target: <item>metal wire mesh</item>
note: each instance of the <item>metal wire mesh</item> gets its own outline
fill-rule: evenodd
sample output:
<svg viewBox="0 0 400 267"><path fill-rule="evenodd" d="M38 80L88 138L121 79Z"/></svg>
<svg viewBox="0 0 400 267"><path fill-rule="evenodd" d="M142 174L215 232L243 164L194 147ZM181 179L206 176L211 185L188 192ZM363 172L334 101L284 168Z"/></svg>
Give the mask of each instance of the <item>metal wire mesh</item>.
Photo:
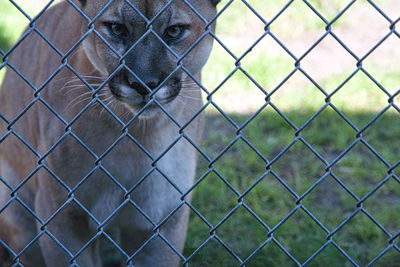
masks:
<svg viewBox="0 0 400 267"><path fill-rule="evenodd" d="M67 53L62 53L34 24L55 1L50 1L38 15L32 19L15 1L9 0L30 21L28 29L18 41L7 51L0 51L3 60L0 69L6 68L20 76L33 90L34 99L16 117L10 120L0 113L0 118L7 126L7 131L0 139L0 144L12 136L20 140L37 158L38 164L18 186L11 186L4 177L0 177L0 182L10 190L10 199L0 210L0 214L15 202L20 203L42 226L36 237L21 251L14 251L0 238L0 243L12 256L13 266L21 266L20 257L44 235L49 237L70 256L72 266L76 266L76 259L101 236L105 237L123 256L129 267L134 263L136 257L153 238L160 237L180 257L184 265L189 265L194 257L213 240L219 243L233 258L238 266L245 266L267 245L273 243L296 265L301 266L309 264L329 246L334 246L347 260L350 265L359 266L358 262L349 255L335 239L335 235L358 214L363 213L378 227L386 237L386 246L368 265L378 264L380 259L391 250L400 253L398 241L400 232L394 233L388 230L363 207L363 203L390 180L400 184L400 179L394 170L400 166L400 160L391 165L370 143L362 134L390 109L400 110L394 99L399 96L400 90L392 94L363 67L363 62L390 37L400 38L400 33L395 29L400 19L392 20L373 0L367 0L370 7L378 12L389 24L386 35L361 57L357 56L338 36L332 29L332 25L343 16L357 0L350 1L332 20L326 19L315 7L311 1L302 0L308 7L325 25L325 31L316 42L311 45L307 51L298 57L271 31L271 27L276 21L296 0L289 0L272 19L266 20L252 6L250 1L240 0L264 25L264 33L240 56L234 54L211 29L210 25L226 12L235 0L228 1L211 21L207 21L187 0L182 0L205 24L205 34L184 54L179 56L153 31L151 25L175 0L170 0L156 17L149 20L129 1L125 1L148 23L148 30L125 54L120 56L121 64L98 88L94 88L69 65L68 58L89 34L96 34L116 55L120 55L94 27L94 23L107 9L114 2L111 0L93 20L88 17L70 0L66 1L87 20L88 30ZM156 157L144 148L127 130L130 125L135 122L148 106L144 106L137 114L126 123L111 111L98 97L98 93L121 68L128 68L125 64L125 58L148 34L154 34L159 40L179 61L175 71L182 70L200 86L206 95L206 100L202 108L196 111L191 119L183 124L178 122L157 100L153 100L179 129L176 134L176 138L162 154ZM316 49L327 36L334 38L337 42L357 62L353 72L332 92L327 91L302 68L302 62L306 56ZM387 96L387 106L360 128L333 103L332 99L356 74L362 72ZM189 52L199 44L207 35L211 35L214 39L235 61L235 69L215 88L205 88L185 67L182 62ZM267 36L272 38L295 62L293 69L276 87L269 91L262 87L241 64L242 60ZM369 150L386 166L387 176L373 187L367 194L360 198L335 174L334 166L356 146L361 144ZM299 127L288 118L273 102L272 97L295 73L300 73L317 88L325 97L325 104ZM9 62L9 57L32 32L38 34L60 57L60 66L40 87L36 87L16 68ZM303 130L307 127L328 108L332 108L340 118L354 130L355 137L353 142L333 160L329 160L318 152L302 135ZM56 110L41 97L41 93L49 82L63 69L69 69L91 90L93 99L76 117L68 121L58 114ZM242 72L264 95L265 101L262 107L240 125L227 113L213 101L213 95L237 72ZM355 209L341 223L331 230L303 204L303 200L317 188L328 177L333 177L338 185L344 189L357 203ZM154 222L129 196L152 172L160 172L181 196L181 203L160 223ZM267 107L272 108L295 132L293 140L273 158L266 158L242 132ZM209 167L189 190L183 191L165 174L156 165L182 138L191 143L207 163ZM125 200L105 221L98 221L75 196L76 191L97 170L103 171L125 194ZM303 143L325 167L324 173L302 194L298 194L274 169L275 164L297 143ZM14 125L39 101L65 126L65 133L46 153L40 153L14 129ZM271 175L296 199L295 206L277 225L268 225L246 202L246 197L267 175ZM73 132L72 127L76 122L94 103L100 104L121 127L121 135L103 154L98 155ZM239 192L229 180L214 167L225 153L238 142L243 142L265 162L265 173L261 176L243 193ZM116 147L123 138L127 138L138 146L151 159L153 168L131 188L126 188L101 164L107 155ZM301 262L293 255L293 251L285 247L274 234L300 209L326 234L326 242L305 261ZM47 229L47 225L72 202L77 205L97 224L98 232L91 240L76 253L71 252ZM185 129L208 107L213 107L235 128L236 136L214 158L209 155L185 133ZM17 194L39 170L46 170L68 192L67 201L45 222ZM45 160L59 145L66 137L73 137L96 161L87 174L75 187L71 188L46 165ZM154 235L132 255L125 252L110 236L104 229L107 224L124 207L130 204L154 226ZM211 223L185 198L212 172L236 195L237 203L218 223ZM209 236L191 255L184 256L161 234L160 229L182 206L186 206L208 226ZM245 209L267 231L263 243L246 258L240 257L217 232L240 209ZM129 70L131 74L137 77L133 71Z"/></svg>

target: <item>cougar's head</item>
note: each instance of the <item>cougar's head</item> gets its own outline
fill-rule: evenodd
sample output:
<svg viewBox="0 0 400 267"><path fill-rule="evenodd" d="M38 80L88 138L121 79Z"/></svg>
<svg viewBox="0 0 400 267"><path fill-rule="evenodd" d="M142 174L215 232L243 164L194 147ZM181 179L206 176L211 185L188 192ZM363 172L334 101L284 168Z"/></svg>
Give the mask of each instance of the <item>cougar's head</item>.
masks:
<svg viewBox="0 0 400 267"><path fill-rule="evenodd" d="M177 0L173 1L165 0L79 0L83 11L90 18L95 18L94 27L96 31L88 36L83 43L85 52L93 65L106 77L110 77L108 87L113 96L127 106L133 111L137 111L147 104L149 108L156 106L155 101L163 105L169 103L174 100L181 90L183 81L187 78L185 70L194 75L198 74L206 62L212 47L212 37L206 33L207 29L214 31L214 23L206 27L216 14L216 5L220 0Z"/></svg>

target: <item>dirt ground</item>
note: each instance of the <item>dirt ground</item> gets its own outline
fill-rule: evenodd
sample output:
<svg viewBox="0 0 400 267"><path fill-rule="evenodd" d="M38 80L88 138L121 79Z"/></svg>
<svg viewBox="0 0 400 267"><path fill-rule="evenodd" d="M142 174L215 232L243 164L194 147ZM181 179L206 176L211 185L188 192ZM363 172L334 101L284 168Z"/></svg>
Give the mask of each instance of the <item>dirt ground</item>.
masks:
<svg viewBox="0 0 400 267"><path fill-rule="evenodd" d="M294 37L275 32L271 26L272 33L298 58L302 58L300 65L317 83L323 82L335 75L342 74L350 74L357 69L357 62L362 59L362 66L373 76L388 72L400 73L400 23L396 23L397 28L396 33L391 32L390 22L371 5L362 1L362 4L355 4L343 14L340 19L343 23L333 24L331 32L303 58L303 56L326 32L324 28L302 31ZM234 96L224 96L230 104L223 107L225 111L239 113L252 113L264 103L260 97L259 90L254 91L247 91ZM262 33L254 31L246 31L234 36L221 36L222 41L227 44L235 44L244 51L253 44ZM262 51L268 51L280 55L288 56L285 51L270 37L266 36L267 41L261 41L253 50ZM383 11L393 22L400 18L400 6L397 0L389 0L384 2ZM305 78L294 85L299 88L304 88L310 82ZM250 29L262 29L263 25L246 26ZM334 37L339 39L351 52L347 51ZM397 88L393 88L391 92L393 93L400 89L400 83ZM296 31L298 26L294 24L292 31ZM280 92L284 91L289 88L280 88ZM278 19L275 23L283 23ZM385 41L378 45L384 38Z"/></svg>
<svg viewBox="0 0 400 267"><path fill-rule="evenodd" d="M343 70L356 67L357 61L333 36L337 36L344 44L348 48L360 59L362 58L387 35L391 32L390 23L371 5L354 5L342 16L346 21L345 25L332 25L332 31L333 35L327 35L301 62L301 66L314 77L319 80L324 79L334 74L343 72ZM371 54L363 61L367 64L385 66L386 69L395 67L398 71L400 68L400 32L397 28L398 37L393 33ZM294 38L282 36L278 33L273 32L278 38L295 56L299 58L317 42L326 32L323 28L311 31L306 31L299 36ZM229 36L224 36L223 39L225 43L235 43L241 46L249 47L256 38L251 31L247 35ZM383 11L393 22L400 18L400 6L397 0L388 0ZM276 53L282 53L283 49L277 45L270 45L270 42L261 42L256 46L259 50L263 49L276 51ZM395 26L400 26L398 22Z"/></svg>
<svg viewBox="0 0 400 267"><path fill-rule="evenodd" d="M348 16L352 16L351 24L344 26L332 31L353 53L361 59L383 39L391 32L389 22L371 6L364 5L349 10ZM356 59L349 54L334 38L330 37L324 41L311 53L305 59L304 68L308 70L317 67L317 71L312 71L315 76L320 79L324 79L331 75L356 66ZM378 65L388 70L400 70L400 38L392 33L388 38L371 53L363 62L366 68ZM390 2L391 8L383 11L394 21L400 17L400 6L396 0ZM302 40L291 40L290 42L293 46L295 51L306 51L308 48Z"/></svg>

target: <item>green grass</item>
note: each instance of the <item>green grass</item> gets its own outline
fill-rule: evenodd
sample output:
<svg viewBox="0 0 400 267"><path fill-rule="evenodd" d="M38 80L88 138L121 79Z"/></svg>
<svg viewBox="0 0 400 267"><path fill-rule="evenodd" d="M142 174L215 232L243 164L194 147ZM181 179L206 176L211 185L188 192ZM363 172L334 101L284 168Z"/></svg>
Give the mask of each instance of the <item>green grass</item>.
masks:
<svg viewBox="0 0 400 267"><path fill-rule="evenodd" d="M238 205L239 196L245 192L242 204L214 233L243 260L269 239L267 227L274 228L294 209L299 208L292 216L274 231L273 237L246 266L291 266L295 265L279 247L278 241L302 264L325 243L327 234L296 204L297 196L301 196L326 174L326 165L308 148L308 144L329 163L333 162L357 139L356 131L329 106L300 132L302 139L289 146L296 138L295 131L271 106L267 107L241 131L242 136L253 145L257 152L250 148L243 139L238 139L213 165L214 171L207 175L194 191L192 204L214 228ZM212 98L238 125L242 125L259 108L265 104L265 95L258 86L270 94L295 69L295 61L279 48L268 36L240 62L242 69L252 77L256 83L250 80L242 70L237 70L228 81L220 86L222 81L235 70L235 59L217 43L203 74L203 81L210 92L219 87ZM388 169L367 146L359 142L332 167L332 173L302 199L302 206L314 215L329 231L333 231L357 209L357 200L338 183L339 178L360 200L388 175ZM388 96L370 79L360 71L331 98L332 103L360 130L388 105ZM324 106L326 96L298 71L270 97L272 101L298 129ZM360 265L365 265L375 257L385 248L388 237L361 211L331 238ZM236 0L219 18L217 31L218 36L238 58L264 33L264 24L240 1ZM400 188L398 178L400 171L398 167L394 171L397 176L390 179L363 203L363 208L393 235L399 231L400 213ZM400 148L398 144L400 133L399 113L392 108L363 132L363 139L377 151L389 164L395 164L399 160ZM299 38L310 33L323 32L325 25L302 1L294 1L287 11L271 25L271 31L281 39ZM202 148L211 159L215 159L237 136L235 128L214 109L207 108L207 129ZM0 0L0 49L6 51L18 38L28 21L5 0ZM237 262L214 236L190 261L190 266L238 266ZM400 79L400 67L395 64L388 66L367 62L363 66L391 95L399 89ZM184 254L187 258L210 237L210 227L192 211L186 247ZM334 245L330 243L308 266L352 266ZM264 0L247 0L266 21L270 21L288 1ZM330 20L350 1L340 0L308 0L324 17ZM317 80L319 85L329 94L339 87L356 68L341 71ZM392 249L378 261L377 266L399 266L400 254ZM197 180L209 170L207 161L200 155ZM333 27L344 29L349 23L348 16L334 23ZM40 9L32 3L28 8L31 16ZM384 6L386 0L376 0L377 5ZM294 194L279 181L278 177L288 185ZM273 163L268 173L266 160ZM370 5L365 1L357 1L359 5ZM259 221L250 213L250 209L258 216ZM0 84L4 72L4 68L0 73ZM286 147L288 152L278 157ZM223 0L220 9L229 1ZM398 96L394 103L400 104ZM398 238L395 243L400 246Z"/></svg>
<svg viewBox="0 0 400 267"><path fill-rule="evenodd" d="M195 190L192 204L214 228L238 205L239 196L254 186L243 198L243 202L271 229L278 225L289 213L298 207L296 203L297 198L279 182L277 175L300 197L326 174L326 166L302 141L297 141L280 159L274 160L296 137L295 132L275 111L268 109L260 114L242 131L242 135L269 161L275 160L271 167L273 172L267 172L267 163L252 149L241 138L220 158L213 165L215 171L206 176ZM387 176L387 167L364 145L359 143L332 167L332 175L328 175L321 183L304 197L301 204L310 212L330 231L334 230L357 209L357 200L344 190L335 179L340 179L360 200ZM302 138L330 163L333 161L357 139L355 131L333 110L327 109L302 131ZM333 236L333 240L361 266L365 265L386 248L388 237L361 211ZM302 209L298 209L289 219L274 231L273 237L288 250L300 263L304 262L326 243L326 233ZM234 214L215 231L216 235L243 260L250 255L269 238L268 230L242 205ZM363 203L363 207L383 226L392 234L397 234L400 217L400 187L398 179L392 178ZM400 117L398 113L390 112L379 119L362 135L391 165L399 160L400 147L395 145L400 135ZM213 160L236 136L236 131L226 119L216 113L208 117L207 128L216 130L207 132L202 148ZM238 263L217 240L213 239L194 257L191 266L237 266ZM282 251L275 242L271 241L245 266L294 266L293 262ZM210 227L193 212L184 256L188 257L210 237ZM311 262L310 266L352 266L334 245L328 245L324 251ZM395 266L400 260L400 254L393 250L378 262L378 266ZM313 111L293 110L284 114L296 121L305 121L313 115ZM352 112L353 119L364 121L377 114L373 112ZM197 178L201 177L208 169L208 161L201 159ZM245 121L249 115L230 115L234 121ZM225 183L222 177L234 188L230 189Z"/></svg>

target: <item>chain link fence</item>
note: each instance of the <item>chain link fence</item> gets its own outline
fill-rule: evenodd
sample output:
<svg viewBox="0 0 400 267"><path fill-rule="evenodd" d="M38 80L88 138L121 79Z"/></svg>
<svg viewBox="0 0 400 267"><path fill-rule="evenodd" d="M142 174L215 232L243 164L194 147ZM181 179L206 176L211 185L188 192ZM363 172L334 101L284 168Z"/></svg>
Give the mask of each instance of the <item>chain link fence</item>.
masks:
<svg viewBox="0 0 400 267"><path fill-rule="evenodd" d="M36 237L28 241L24 249L16 251L0 238L0 246L7 253L12 266L23 266L20 259L45 236L53 240L70 258L72 266L77 266L76 260L100 238L106 238L114 251L122 256L127 264L135 264L135 259L153 239L160 238L176 253L184 266L294 266L330 264L334 266L400 266L400 222L398 212L400 208L399 171L399 132L388 130L398 124L400 110L398 104L400 85L396 76L394 90L389 90L363 63L390 39L400 41L400 33L396 28L400 18L387 15L378 1L348 1L329 19L321 12L328 1L295 0L283 1L274 16L265 18L251 1L241 0L222 1L216 16L208 21L193 6L190 1L182 0L204 23L206 33L189 48L194 49L207 36L212 36L216 45L229 55L233 61L229 74L213 88L206 87L181 64L190 51L180 56L169 49L178 59L178 66L202 89L205 99L203 106L195 110L188 121L177 121L159 102L157 106L176 128L176 137L160 156L153 155L125 130L138 121L146 106L135 116L122 118L112 112L107 103L99 97L100 90L109 82L110 77L93 87L91 77L84 76L70 66L68 61L88 35L94 34L115 53L120 55L92 25L114 1L109 2L94 19L88 18L72 0L65 1L88 22L88 30L69 51L63 52L52 43L52 37L43 35L35 24L55 1L50 1L36 17L31 17L17 2L10 0L11 4L29 20L29 27L19 40L7 50L0 50L2 61L0 69L15 73L32 88L32 101L13 118L0 114L1 125L0 146L11 139L17 139L26 149L26 153L36 155L35 166L27 166L27 176L18 184L11 184L6 177L0 177L1 186L9 191L9 198L0 207L0 215L13 205L19 204L41 227ZM128 196L146 180L152 171L160 171L156 164L182 140L189 142L197 150L200 163L194 184L184 191L174 184L172 177L163 173L163 177L179 194L181 201L160 223L153 220L129 196L104 220L97 219L75 195L84 187L86 182L95 171L103 171L111 183ZM356 53L335 33L334 25L359 2L377 14L387 24L386 33L363 54ZM341 78L333 90L328 90L303 67L303 62L328 38L332 38L355 61L351 73ZM274 32L273 28L284 14L300 1L317 18L324 28L317 40L298 56ZM63 118L58 110L41 97L42 90L64 69L71 71L90 91L90 100L74 118ZM209 27L221 18L238 2L263 26L264 32L240 54L230 50L230 46ZM53 50L53 56L60 57L60 64L49 77L45 77L41 86L35 86L28 76L10 63L10 55L21 52L17 49L34 33ZM267 38L272 39L292 62L291 71L274 86L266 88L242 62ZM153 168L134 185L128 189L102 164L125 137L142 150L143 154L151 161ZM78 252L72 252L46 228L69 205L78 205L88 218L95 222L98 230ZM152 226L155 232L133 254L125 251L106 229L107 225L125 206L133 206ZM358 74L363 74L386 99L385 106L360 120L335 104L335 99ZM37 215L32 203L26 203L19 194L40 171L47 171L65 190L65 204L57 209L47 221ZM67 137L81 145L83 153L89 153L95 160L74 187L68 184L46 165L46 158L56 150ZM121 130L121 135L105 143L107 149L101 153L94 151L74 130L74 126L95 103L101 105L106 116L111 116ZM274 98L291 78L300 73L324 98L324 104L301 117L301 123L296 119L300 111L292 113L273 102ZM19 133L18 123L28 115L32 107L39 104L58 120L65 131L51 147L40 150L30 142L31 137ZM261 93L262 106L244 116L229 113L214 98L237 72ZM191 220L186 248L182 254L159 230L184 206L191 210ZM325 153L318 142L328 132L333 121L340 121L340 125L333 135L339 136L346 131L351 133L339 150L336 146L336 154ZM207 115L205 145L194 142L184 131L211 107L215 113ZM286 135L290 136L272 152L268 152L268 136ZM387 192L376 202L384 204L383 213L377 209L367 208L367 203L382 191ZM149 20L142 14L150 29L145 35L152 34L151 24L176 0L169 0L155 18ZM290 172L300 163L301 176L312 176L305 180L291 180L286 177L296 175ZM393 150L389 153L381 152L388 143L376 143L378 138L390 140ZM364 172L357 174L347 172L361 160ZM367 185L362 191L352 179L344 180L347 174ZM377 136L367 133L375 124L382 128ZM257 169L247 157L254 157L263 167L262 172ZM317 170L304 160L304 153L310 156L310 161L317 162ZM375 161L379 166L379 175L372 180L367 176L376 174ZM347 169L337 167L348 157ZM296 146L302 146L301 153L290 153ZM130 1L126 0L134 12L141 13ZM189 203L189 195L194 191L194 201ZM276 210L281 208L280 202L288 203L283 210ZM251 126L258 135L248 133ZM144 37L132 45L133 50ZM244 172L240 173L240 165L245 165ZM218 198L227 193L229 198ZM278 215L271 221L272 213ZM121 69L117 68L110 78ZM325 124L316 122L321 118ZM325 213L318 211L318 205ZM204 190L197 195L196 190ZM327 219L332 213L334 218ZM164 46L169 46L160 39Z"/></svg>

